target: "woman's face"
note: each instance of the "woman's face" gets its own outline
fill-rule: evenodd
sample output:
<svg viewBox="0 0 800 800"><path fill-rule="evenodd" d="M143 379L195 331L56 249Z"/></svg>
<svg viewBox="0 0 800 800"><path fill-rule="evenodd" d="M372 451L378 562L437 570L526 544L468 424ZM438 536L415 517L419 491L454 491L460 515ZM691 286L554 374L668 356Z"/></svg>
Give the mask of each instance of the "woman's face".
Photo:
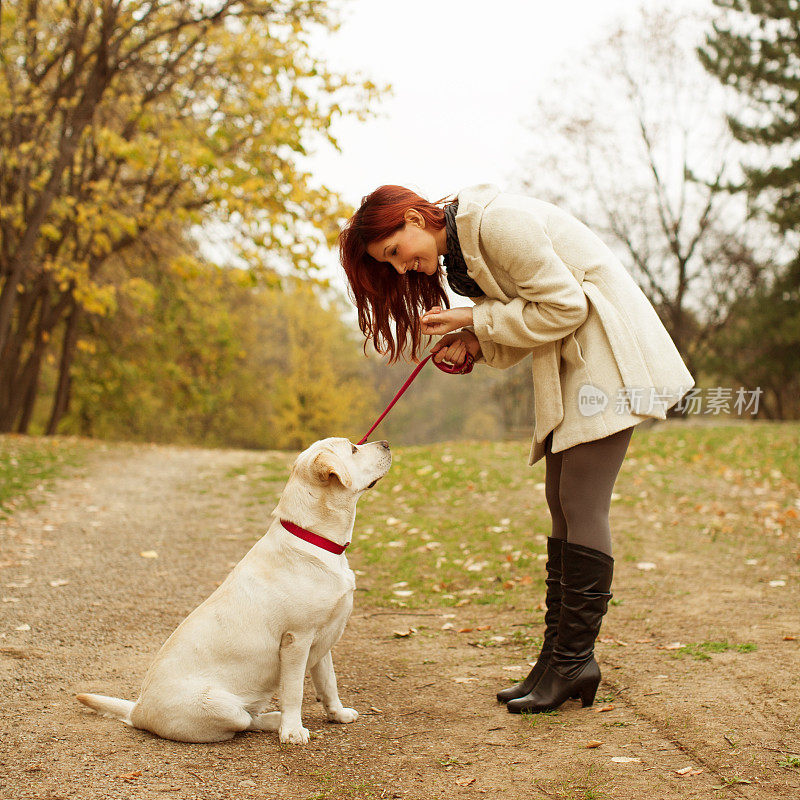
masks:
<svg viewBox="0 0 800 800"><path fill-rule="evenodd" d="M412 208L405 213L405 225L386 238L370 243L367 247L368 254L378 261L388 263L401 275L409 271L416 271L432 276L438 271L439 265L438 256L446 251L446 235L444 230L434 232L426 226L424 218Z"/></svg>

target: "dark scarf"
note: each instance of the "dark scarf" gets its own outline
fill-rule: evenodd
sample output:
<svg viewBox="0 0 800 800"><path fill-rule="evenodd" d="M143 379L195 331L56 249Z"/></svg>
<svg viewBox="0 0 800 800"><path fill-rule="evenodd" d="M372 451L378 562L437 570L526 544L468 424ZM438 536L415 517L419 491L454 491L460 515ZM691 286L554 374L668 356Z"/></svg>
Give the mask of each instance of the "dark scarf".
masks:
<svg viewBox="0 0 800 800"><path fill-rule="evenodd" d="M458 208L458 199L444 207L447 251L444 257L444 264L446 268L446 275L449 286L456 293L463 296L472 297L483 296L485 293L467 273L467 267L460 247L455 219Z"/></svg>

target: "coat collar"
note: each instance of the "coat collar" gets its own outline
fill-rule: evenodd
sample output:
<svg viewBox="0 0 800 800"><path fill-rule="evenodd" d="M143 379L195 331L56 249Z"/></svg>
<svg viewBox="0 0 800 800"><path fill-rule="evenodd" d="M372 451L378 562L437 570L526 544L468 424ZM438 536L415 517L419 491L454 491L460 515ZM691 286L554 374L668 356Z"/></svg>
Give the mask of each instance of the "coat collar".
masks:
<svg viewBox="0 0 800 800"><path fill-rule="evenodd" d="M504 293L493 276L482 255L480 245L480 232L481 220L485 209L501 192L494 184L479 184L462 190L458 194L458 211L456 215L456 223L459 241L469 275L489 297L507 302L511 299Z"/></svg>

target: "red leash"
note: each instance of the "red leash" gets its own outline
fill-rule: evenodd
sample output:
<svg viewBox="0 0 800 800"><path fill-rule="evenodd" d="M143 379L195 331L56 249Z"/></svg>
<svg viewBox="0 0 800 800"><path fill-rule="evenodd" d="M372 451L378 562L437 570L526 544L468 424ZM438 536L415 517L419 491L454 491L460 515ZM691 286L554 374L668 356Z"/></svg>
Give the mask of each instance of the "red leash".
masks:
<svg viewBox="0 0 800 800"><path fill-rule="evenodd" d="M369 436L380 423L411 384L428 361L434 356L433 352L420 362L384 411L364 436L357 444L364 444ZM465 361L461 366L451 365L444 362L432 362L441 370L449 374L467 374L472 371L474 364L474 357L468 352Z"/></svg>

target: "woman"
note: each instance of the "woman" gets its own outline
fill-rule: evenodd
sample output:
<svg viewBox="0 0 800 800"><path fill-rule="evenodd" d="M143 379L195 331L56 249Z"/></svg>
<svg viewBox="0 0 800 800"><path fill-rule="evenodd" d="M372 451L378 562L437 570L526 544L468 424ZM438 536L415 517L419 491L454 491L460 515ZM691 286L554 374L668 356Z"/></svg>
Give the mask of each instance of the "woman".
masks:
<svg viewBox="0 0 800 800"><path fill-rule="evenodd" d="M433 348L436 360L462 364L468 351L478 362L504 369L531 354L534 389L535 425L529 464L546 457L545 492L553 527L547 543L545 632L541 653L526 680L496 694L513 714L557 709L567 698L580 697L584 706L592 705L601 675L592 652L610 597L613 568L609 515L611 493L635 425L648 417L664 419L667 411L695 383L649 301L611 251L582 222L547 202L502 192L488 184L465 189L443 209L402 186L382 186L366 197L340 234L340 256L358 311L360 330L394 361L407 350L416 358L422 334L444 334ZM472 299L475 307L449 308L444 279L454 292ZM446 275L438 263L443 255Z"/></svg>

